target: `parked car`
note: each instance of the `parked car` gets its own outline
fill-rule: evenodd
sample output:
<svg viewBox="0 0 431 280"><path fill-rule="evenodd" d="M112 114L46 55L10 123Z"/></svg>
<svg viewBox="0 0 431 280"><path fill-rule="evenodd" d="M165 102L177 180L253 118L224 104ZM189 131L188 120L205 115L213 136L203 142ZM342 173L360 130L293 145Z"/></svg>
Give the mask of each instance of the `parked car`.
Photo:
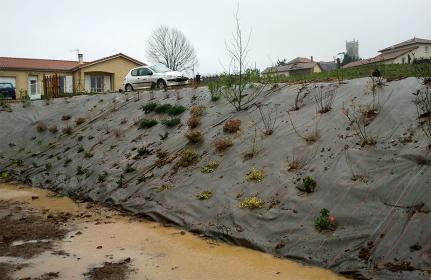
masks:
<svg viewBox="0 0 431 280"><path fill-rule="evenodd" d="M137 89L148 88L165 88L171 86L184 85L188 83L188 78L181 72L172 70L163 65L155 65L153 66L144 66L131 69L124 79L123 84L125 91L132 91Z"/></svg>
<svg viewBox="0 0 431 280"><path fill-rule="evenodd" d="M0 98L10 98L15 100L16 98L16 92L15 88L12 83L2 83L4 82L0 83Z"/></svg>

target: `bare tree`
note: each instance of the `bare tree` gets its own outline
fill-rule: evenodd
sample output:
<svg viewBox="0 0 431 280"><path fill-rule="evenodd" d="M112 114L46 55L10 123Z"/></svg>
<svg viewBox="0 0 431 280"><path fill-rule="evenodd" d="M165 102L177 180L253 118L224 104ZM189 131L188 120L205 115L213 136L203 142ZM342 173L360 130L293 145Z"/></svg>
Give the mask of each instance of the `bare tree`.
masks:
<svg viewBox="0 0 431 280"><path fill-rule="evenodd" d="M146 50L148 58L153 62L162 64L173 70L185 70L193 68L197 61L196 53L194 47L181 31L175 28L171 28L163 25L155 29L152 33L148 42L147 50Z"/></svg>
<svg viewBox="0 0 431 280"><path fill-rule="evenodd" d="M230 58L229 69L229 73L223 77L225 85L223 88L223 94L226 100L238 111L245 109L254 102L255 99L261 94L265 86L255 86L254 83L258 82L259 78L256 69L251 69L247 60L248 52L249 52L248 47L250 36L248 38L244 38L240 25L238 13L238 8L234 16L235 22L235 29L232 35L232 39L226 43L226 49Z"/></svg>

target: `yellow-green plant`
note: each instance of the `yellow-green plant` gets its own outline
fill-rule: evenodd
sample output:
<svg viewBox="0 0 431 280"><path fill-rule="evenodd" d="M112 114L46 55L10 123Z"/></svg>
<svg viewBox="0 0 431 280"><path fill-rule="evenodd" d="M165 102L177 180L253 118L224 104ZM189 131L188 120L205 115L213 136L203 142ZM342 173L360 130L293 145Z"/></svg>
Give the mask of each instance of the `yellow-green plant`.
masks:
<svg viewBox="0 0 431 280"><path fill-rule="evenodd" d="M210 199L213 195L214 194L210 191L206 191L202 192L196 195L196 198L200 200L205 200Z"/></svg>
<svg viewBox="0 0 431 280"><path fill-rule="evenodd" d="M201 168L201 172L204 173L212 173L218 168L219 164L218 162L213 161L211 162L207 165Z"/></svg>
<svg viewBox="0 0 431 280"><path fill-rule="evenodd" d="M264 175L263 171L256 168L252 168L247 175L247 180L250 181L259 182L263 180L264 176Z"/></svg>
<svg viewBox="0 0 431 280"><path fill-rule="evenodd" d="M245 198L240 204L240 208L244 208L253 209L261 208L264 206L265 202L261 199L257 198L256 196L252 196L252 197Z"/></svg>

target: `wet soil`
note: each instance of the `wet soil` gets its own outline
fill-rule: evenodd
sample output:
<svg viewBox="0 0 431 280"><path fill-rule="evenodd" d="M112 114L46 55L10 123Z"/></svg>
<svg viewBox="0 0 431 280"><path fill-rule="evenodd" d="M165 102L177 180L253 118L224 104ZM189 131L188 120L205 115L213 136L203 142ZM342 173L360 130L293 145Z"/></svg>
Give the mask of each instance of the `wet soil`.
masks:
<svg viewBox="0 0 431 280"><path fill-rule="evenodd" d="M0 279L39 280L64 279L149 279L153 280L186 279L246 279L250 280L259 279L317 279L328 280L344 278L324 269L306 266L287 260L276 258L270 255L244 248L234 246L197 236L175 228L167 227L91 203L75 202L65 197L58 196L51 192L21 185L0 184Z"/></svg>

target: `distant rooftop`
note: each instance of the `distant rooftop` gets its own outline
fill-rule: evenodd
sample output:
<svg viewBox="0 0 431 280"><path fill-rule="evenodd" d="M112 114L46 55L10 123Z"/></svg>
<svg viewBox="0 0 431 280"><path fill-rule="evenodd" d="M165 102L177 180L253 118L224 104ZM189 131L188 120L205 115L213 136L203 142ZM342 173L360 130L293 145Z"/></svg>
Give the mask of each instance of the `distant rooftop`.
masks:
<svg viewBox="0 0 431 280"><path fill-rule="evenodd" d="M418 38L414 37L414 38L408 40L394 45L383 49L378 52L384 52L405 47L410 46L414 44L431 44L431 40Z"/></svg>

